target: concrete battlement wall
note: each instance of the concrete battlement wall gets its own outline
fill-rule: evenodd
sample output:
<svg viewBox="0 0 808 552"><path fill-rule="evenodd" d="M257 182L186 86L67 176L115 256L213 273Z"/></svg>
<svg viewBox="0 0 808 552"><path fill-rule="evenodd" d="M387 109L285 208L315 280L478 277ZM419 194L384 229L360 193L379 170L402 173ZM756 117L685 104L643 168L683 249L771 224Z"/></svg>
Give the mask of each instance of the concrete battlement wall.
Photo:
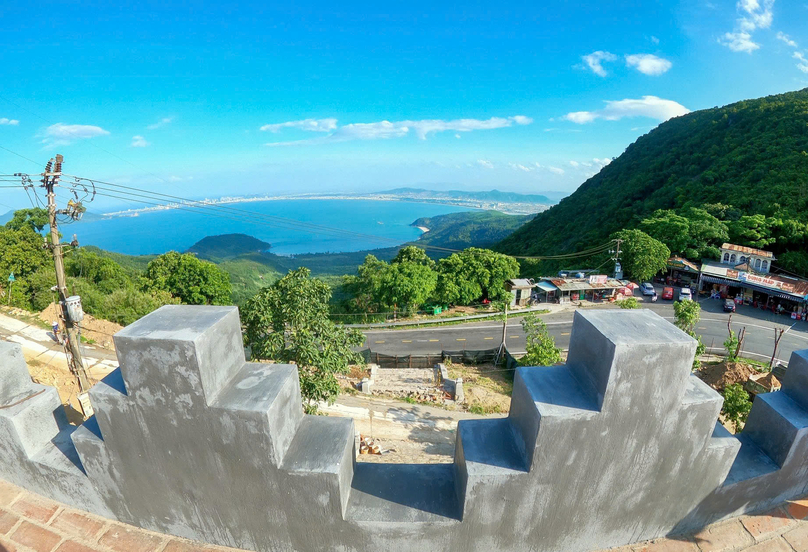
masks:
<svg viewBox="0 0 808 552"><path fill-rule="evenodd" d="M389 551L592 550L690 531L718 519L760 510L808 493L808 351L794 353L781 391L757 397L745 431L734 437L716 423L723 399L689 372L697 343L649 310L576 312L567 365L517 369L509 418L459 422L454 464L423 465L356 463L352 420L303 415L296 367L245 362L237 309L228 307L166 306L115 335L120 367L92 389L91 399L96 415L78 429L67 424L55 389L31 383L19 346L0 342L0 478L90 512L153 530L217 544L262 551Z"/></svg>

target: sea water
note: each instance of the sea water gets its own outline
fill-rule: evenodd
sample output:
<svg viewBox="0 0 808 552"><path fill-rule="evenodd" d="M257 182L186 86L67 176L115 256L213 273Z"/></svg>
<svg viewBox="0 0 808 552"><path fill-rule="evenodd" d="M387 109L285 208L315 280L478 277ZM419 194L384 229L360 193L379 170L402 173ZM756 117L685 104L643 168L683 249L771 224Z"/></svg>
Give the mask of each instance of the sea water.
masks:
<svg viewBox="0 0 808 552"><path fill-rule="evenodd" d="M271 244L270 252L280 255L333 252L349 252L393 246L417 239L423 231L410 225L418 218L469 210L464 207L440 204L393 201L328 199L324 200L274 200L247 202L189 210L170 209L140 213L136 216L123 216L81 221L60 229L68 237L75 233L81 245L93 245L109 251L133 255L159 254L172 250L183 252L205 236L237 233L246 234Z"/></svg>

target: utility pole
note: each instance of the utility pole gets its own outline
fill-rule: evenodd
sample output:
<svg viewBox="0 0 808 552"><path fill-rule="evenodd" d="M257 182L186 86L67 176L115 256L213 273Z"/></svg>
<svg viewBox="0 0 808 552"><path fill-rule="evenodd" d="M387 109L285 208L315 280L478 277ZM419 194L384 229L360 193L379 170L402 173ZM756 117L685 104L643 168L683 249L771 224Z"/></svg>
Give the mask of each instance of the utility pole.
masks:
<svg viewBox="0 0 808 552"><path fill-rule="evenodd" d="M57 212L55 190L61 176L63 156L58 154L55 159L55 167L53 158L48 161L43 178L43 186L47 193L48 212L50 227L50 242L49 247L53 255L56 275L59 304L58 308L65 326L66 341L65 346L68 353L68 367L77 379L81 394L86 392L91 388L84 364L80 348L80 340L76 325L69 315L66 304L68 295L62 250L63 246L60 242L58 226L56 218Z"/></svg>
<svg viewBox="0 0 808 552"><path fill-rule="evenodd" d="M620 263L620 247L623 240L621 239L616 239L616 250L614 259L615 261L615 279L621 280L623 276L623 272L622 267Z"/></svg>
<svg viewBox="0 0 808 552"><path fill-rule="evenodd" d="M508 309L508 302L506 299L503 303L503 324L502 341L499 349L496 356L494 366L498 365L500 360L501 356L504 355L506 344L507 325Z"/></svg>

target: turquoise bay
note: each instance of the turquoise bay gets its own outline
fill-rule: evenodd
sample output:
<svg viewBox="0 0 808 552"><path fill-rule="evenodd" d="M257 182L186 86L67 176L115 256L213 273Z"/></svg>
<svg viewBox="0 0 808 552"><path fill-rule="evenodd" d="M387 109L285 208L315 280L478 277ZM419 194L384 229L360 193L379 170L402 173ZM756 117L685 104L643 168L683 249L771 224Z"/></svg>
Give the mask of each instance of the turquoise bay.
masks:
<svg viewBox="0 0 808 552"><path fill-rule="evenodd" d="M273 200L228 204L218 208L208 207L191 211L173 209L140 213L137 217L118 217L78 222L62 230L65 235L76 234L81 245L93 245L109 251L133 255L158 254L171 250L183 251L206 236L235 233L247 234L271 244L271 252L280 255L290 255L306 253L347 252L393 246L417 239L422 231L410 225L418 218L469 210L465 207L438 204L397 201L327 199L323 200ZM339 230L331 231L312 228L309 224ZM268 217L281 217L290 221L274 219ZM364 235L360 236L338 231L342 231Z"/></svg>

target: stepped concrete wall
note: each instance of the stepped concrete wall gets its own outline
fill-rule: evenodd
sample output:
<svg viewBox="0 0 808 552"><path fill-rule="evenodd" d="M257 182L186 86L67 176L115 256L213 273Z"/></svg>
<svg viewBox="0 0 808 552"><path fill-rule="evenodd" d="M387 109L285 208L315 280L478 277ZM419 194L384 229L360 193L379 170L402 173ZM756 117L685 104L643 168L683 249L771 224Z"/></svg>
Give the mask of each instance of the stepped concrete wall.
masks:
<svg viewBox="0 0 808 552"><path fill-rule="evenodd" d="M593 550L689 531L719 519L766 509L784 500L808 494L808 351L794 353L781 391L758 397L744 433L733 437L716 422L723 399L689 372L697 343L649 310L576 312L567 365L517 369L509 418L459 422L454 464L424 465L356 463L352 420L303 415L295 366L245 363L237 309L229 307L165 306L115 335L120 366L89 393L96 415L78 429L67 425L55 389L31 383L18 345L0 342L0 478L90 512L152 530L222 545L262 551L388 551Z"/></svg>

